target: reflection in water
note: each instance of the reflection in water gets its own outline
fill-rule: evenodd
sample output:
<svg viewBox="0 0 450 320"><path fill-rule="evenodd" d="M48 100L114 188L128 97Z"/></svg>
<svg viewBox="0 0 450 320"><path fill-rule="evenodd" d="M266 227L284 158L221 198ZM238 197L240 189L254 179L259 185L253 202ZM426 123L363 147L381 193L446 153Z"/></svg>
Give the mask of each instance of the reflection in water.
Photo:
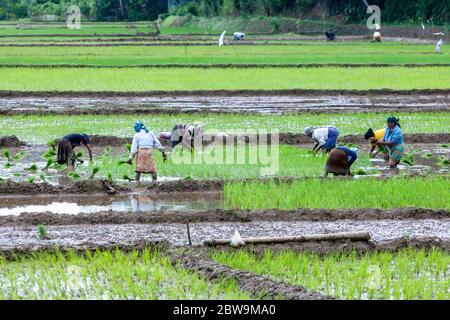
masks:
<svg viewBox="0 0 450 320"><path fill-rule="evenodd" d="M13 207L0 208L0 216L13 215L19 215L23 213L44 213L46 212L58 214L69 214L74 215L84 213L88 214L92 213L108 211L117 212L137 212L167 210L207 210L221 208L223 203L216 197L212 196L194 197L186 199L166 198L168 199L155 199L147 195L141 194L133 194L131 195L112 199L106 202L100 199L98 201L99 204L89 205L83 205L83 200L79 199L72 202L62 201L54 201L50 203L41 205L27 204L17 205ZM35 198L25 200L29 203L37 203Z"/></svg>

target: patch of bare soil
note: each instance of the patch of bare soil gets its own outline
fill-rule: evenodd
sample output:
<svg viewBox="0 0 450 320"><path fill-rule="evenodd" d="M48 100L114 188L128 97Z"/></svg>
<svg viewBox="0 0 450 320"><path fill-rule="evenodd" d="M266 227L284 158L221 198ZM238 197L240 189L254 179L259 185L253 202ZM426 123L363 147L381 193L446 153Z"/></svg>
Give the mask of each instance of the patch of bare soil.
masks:
<svg viewBox="0 0 450 320"><path fill-rule="evenodd" d="M43 213L23 213L19 215L0 216L0 226L37 225L41 224L50 225L70 225L87 224L91 225L102 224L145 224L217 222L288 221L334 221L347 219L356 221L371 220L401 220L412 219L416 220L427 219L450 219L450 211L442 209L401 208L388 210L376 209L301 209L285 211L273 209L267 210L247 210L233 209L227 210L219 209L204 211L186 211L162 210L147 212L118 212L108 211L96 213L67 214Z"/></svg>
<svg viewBox="0 0 450 320"><path fill-rule="evenodd" d="M157 91L128 92L112 91L26 91L0 90L0 98L7 98L30 97L134 97L185 96L194 96L207 97L222 96L226 97L243 96L266 96L289 95L301 95L314 97L328 95L347 95L364 96L373 94L388 95L446 95L450 94L450 89L419 89L405 90L383 89L357 90L333 90L325 89L321 90L305 89L287 89L285 90L189 90Z"/></svg>
<svg viewBox="0 0 450 320"><path fill-rule="evenodd" d="M55 186L46 182L40 183L18 182L7 180L0 183L0 195L14 195L47 194L55 194L59 193L74 194L90 194L101 193L114 194L120 192L130 192L129 188L117 184L108 180L91 179L93 180L88 180L78 181L72 184L61 186Z"/></svg>
<svg viewBox="0 0 450 320"><path fill-rule="evenodd" d="M217 263L208 258L202 251L196 250L172 250L171 255L171 260L173 265L181 264L184 268L197 272L211 281L219 281L223 279L232 279L236 281L240 289L246 291L250 292L256 297L263 299L272 299L283 298L291 300L323 300L334 299L331 297L325 296L317 292L312 292L307 290L303 287L298 285L291 285L287 283L275 280L249 272L237 270Z"/></svg>
<svg viewBox="0 0 450 320"><path fill-rule="evenodd" d="M28 145L24 142L19 140L15 135L10 135L12 136L1 136L0 139L0 148L18 147Z"/></svg>

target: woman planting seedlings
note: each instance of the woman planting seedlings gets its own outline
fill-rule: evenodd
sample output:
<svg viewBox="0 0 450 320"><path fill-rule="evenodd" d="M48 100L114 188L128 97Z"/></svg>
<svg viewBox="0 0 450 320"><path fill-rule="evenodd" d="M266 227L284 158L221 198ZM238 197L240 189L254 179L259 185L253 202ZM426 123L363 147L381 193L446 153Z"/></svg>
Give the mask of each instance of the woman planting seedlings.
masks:
<svg viewBox="0 0 450 320"><path fill-rule="evenodd" d="M139 182L140 180L141 173L151 173L153 182L157 180L157 170L155 161L153 157L153 148L156 148L162 152L163 157L163 161L167 161L167 157L164 151L164 148L159 141L152 132L147 129L142 122L135 122L134 129L136 133L133 138L130 155L129 156L128 164L132 164L133 158L136 157L136 181Z"/></svg>
<svg viewBox="0 0 450 320"><path fill-rule="evenodd" d="M73 167L77 159L77 158L74 152L74 148L82 144L87 148L90 160L92 163L92 151L89 145L90 142L88 134L68 134L58 141L57 148L57 160L58 164L66 164ZM79 160L81 164L84 161Z"/></svg>
<svg viewBox="0 0 450 320"><path fill-rule="evenodd" d="M404 147L403 136L400 124L399 123L399 119L391 115L387 120L387 127L382 141L376 142L377 146L387 146L389 153L389 166L392 168L397 168L397 166L400 162L404 153Z"/></svg>
<svg viewBox="0 0 450 320"><path fill-rule="evenodd" d="M356 160L358 156L358 150L355 148L350 149L346 147L337 147L329 153L325 168L324 177L327 177L329 173L333 173L335 176L340 175L350 176L351 174L350 168Z"/></svg>
<svg viewBox="0 0 450 320"><path fill-rule="evenodd" d="M307 127L304 131L306 135L310 137L314 140L316 144L313 148L313 152L317 152L322 148L328 152L336 147L336 143L339 135L338 129L332 126L324 126L322 127Z"/></svg>
<svg viewBox="0 0 450 320"><path fill-rule="evenodd" d="M194 148L194 141L195 137L201 136L203 129L199 123L194 126L187 124L176 124L172 130L170 137L171 147L173 148L180 143L187 148L191 150Z"/></svg>
<svg viewBox="0 0 450 320"><path fill-rule="evenodd" d="M365 134L364 136L365 140L368 140L370 148L369 150L369 154L370 158L375 158L380 151L384 156L384 160L389 160L389 155L388 151L386 147L382 145L377 145L377 142L383 140L384 135L386 130L385 128L374 131L370 127ZM377 149L376 151L374 150Z"/></svg>

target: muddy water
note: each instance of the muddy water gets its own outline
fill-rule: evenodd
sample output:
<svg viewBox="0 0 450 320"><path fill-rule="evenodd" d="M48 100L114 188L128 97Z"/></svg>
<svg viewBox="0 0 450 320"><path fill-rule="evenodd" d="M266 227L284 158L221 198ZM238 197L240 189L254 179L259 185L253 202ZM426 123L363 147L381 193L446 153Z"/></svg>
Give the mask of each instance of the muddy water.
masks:
<svg viewBox="0 0 450 320"><path fill-rule="evenodd" d="M190 227L192 244L201 244L206 240L221 238L231 238L237 229L243 238L248 237L279 236L304 235L318 233L369 231L373 240L378 241L401 237L426 236L432 236L446 239L450 239L450 220L430 220L416 221L412 220L392 221L394 220L360 221L345 220L330 222L262 222L240 223L192 223ZM5 250L17 247L39 247L45 245L59 245L72 246L126 244L142 240L155 241L166 240L173 244L188 244L186 228L185 224L159 224L153 225L131 224L123 225L104 225L48 226L49 240L40 240L37 235L37 227L0 227L0 248Z"/></svg>
<svg viewBox="0 0 450 320"><path fill-rule="evenodd" d="M15 216L25 213L42 213L65 214L73 215L103 212L141 212L170 210L186 211L209 210L222 208L221 193L209 193L182 195L160 196L154 195L150 196L137 192L128 195L108 196L99 195L91 196L71 196L11 197L4 197L0 198L2 204L0 210L0 216Z"/></svg>
<svg viewBox="0 0 450 320"><path fill-rule="evenodd" d="M10 97L0 98L0 114L54 114L63 113L67 114L96 113L145 113L168 112L178 113L185 112L253 113L274 113L279 114L293 112L301 112L378 111L394 109L398 111L409 110L425 111L449 110L450 95L444 93L433 95L412 94L408 95L392 95L371 93L366 95L328 95L324 94L315 96L290 95L258 96L232 96L228 95L206 96L173 95L122 97L101 96L83 97L81 93L79 97L60 97L56 96L48 97Z"/></svg>

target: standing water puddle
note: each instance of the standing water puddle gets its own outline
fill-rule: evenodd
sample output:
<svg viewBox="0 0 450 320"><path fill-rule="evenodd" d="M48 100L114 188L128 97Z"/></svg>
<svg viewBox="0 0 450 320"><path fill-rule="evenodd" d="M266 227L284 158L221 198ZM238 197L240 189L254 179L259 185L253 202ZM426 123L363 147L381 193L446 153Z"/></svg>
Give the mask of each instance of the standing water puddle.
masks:
<svg viewBox="0 0 450 320"><path fill-rule="evenodd" d="M179 196L175 195L160 197L162 196L151 196L137 193L121 196L107 196L45 197L2 198L2 208L0 208L0 216L19 215L23 213L43 213L47 212L57 214L69 214L73 215L112 211L110 212L138 212L168 210L208 210L222 208L222 202L220 193L212 193L192 194Z"/></svg>

